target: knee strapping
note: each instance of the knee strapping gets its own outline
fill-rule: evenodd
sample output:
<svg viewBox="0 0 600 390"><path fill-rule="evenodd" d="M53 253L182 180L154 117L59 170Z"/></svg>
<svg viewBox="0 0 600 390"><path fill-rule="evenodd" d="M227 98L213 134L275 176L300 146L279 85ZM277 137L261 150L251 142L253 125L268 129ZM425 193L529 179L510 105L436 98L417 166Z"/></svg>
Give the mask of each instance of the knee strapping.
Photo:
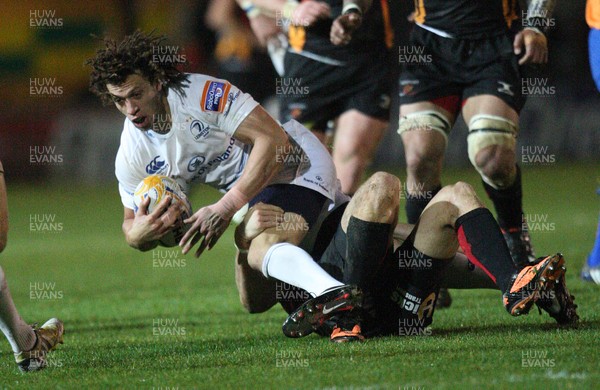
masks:
<svg viewBox="0 0 600 390"><path fill-rule="evenodd" d="M483 180L492 187L497 189L500 186L490 178L485 175L483 171L478 165L476 161L476 157L479 152L487 147L496 145L505 147L514 150L516 145L516 140L518 132L518 127L511 121L503 117L491 115L480 114L472 117L468 125L469 130L468 141L468 152L470 161L480 174Z"/></svg>
<svg viewBox="0 0 600 390"><path fill-rule="evenodd" d="M431 110L426 110L413 113L411 113L401 117L399 123L398 134L402 135L405 131L426 130L431 130L436 131L443 135L443 136L447 144L448 137L451 127L449 121L444 115L437 111Z"/></svg>

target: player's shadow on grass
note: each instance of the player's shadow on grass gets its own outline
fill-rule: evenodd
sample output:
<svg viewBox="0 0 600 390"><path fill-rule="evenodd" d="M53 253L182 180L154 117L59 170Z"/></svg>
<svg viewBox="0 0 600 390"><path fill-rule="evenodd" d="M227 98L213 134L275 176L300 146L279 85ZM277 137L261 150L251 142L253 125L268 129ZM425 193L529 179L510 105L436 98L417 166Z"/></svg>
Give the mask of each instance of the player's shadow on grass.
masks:
<svg viewBox="0 0 600 390"><path fill-rule="evenodd" d="M463 334L477 334L481 335L490 334L496 335L499 333L507 333L539 331L546 332L550 330L575 331L596 330L600 330L600 320L580 320L578 325L576 328L570 327L560 327L555 323L550 322L542 324L515 324L507 323L488 325L481 325L467 326L456 328L434 328L431 336L449 336Z"/></svg>
<svg viewBox="0 0 600 390"><path fill-rule="evenodd" d="M154 325L165 325L163 321L169 319L174 320L178 320L178 324L182 326L195 326L202 327L212 323L212 320L202 321L195 319L190 319L193 315L178 315L161 313L153 316L143 316L112 319L108 318L100 320L94 319L90 319L71 321L65 321L65 327L70 334L94 332L117 331L151 329ZM219 313L219 318L236 317L236 314L230 313ZM153 321L160 321L164 320L156 324Z"/></svg>
<svg viewBox="0 0 600 390"><path fill-rule="evenodd" d="M191 314L158 313L153 316L142 316L112 319L106 318L101 320L95 319L86 319L66 321L65 328L68 334L81 334L103 332L126 331L136 330L143 331L147 329L150 331L155 327L187 327L191 332L195 329L211 329L216 327L214 315L198 314L197 313ZM273 317L262 317L260 318L247 315L248 322L244 322L243 326L252 329L263 327L265 323L272 324L274 331L280 331L281 320ZM236 311L218 313L219 322L228 323L240 323L240 313Z"/></svg>

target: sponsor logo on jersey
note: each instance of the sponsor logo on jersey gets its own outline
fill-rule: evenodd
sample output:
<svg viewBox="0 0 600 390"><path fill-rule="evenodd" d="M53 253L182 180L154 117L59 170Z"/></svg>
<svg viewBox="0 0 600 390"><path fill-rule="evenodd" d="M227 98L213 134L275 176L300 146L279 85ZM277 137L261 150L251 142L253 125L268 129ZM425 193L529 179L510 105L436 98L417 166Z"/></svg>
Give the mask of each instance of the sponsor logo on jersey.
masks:
<svg viewBox="0 0 600 390"><path fill-rule="evenodd" d="M227 100L227 109L224 113L224 116L228 116L232 106L232 103L239 97L240 93L239 89L235 94L231 93L229 93Z"/></svg>
<svg viewBox="0 0 600 390"><path fill-rule="evenodd" d="M225 98L228 94L232 84L225 82L214 81L210 81L205 83L205 85L201 99L201 109L204 111L223 112L226 105L227 99Z"/></svg>
<svg viewBox="0 0 600 390"><path fill-rule="evenodd" d="M327 193L329 193L329 189L322 183L316 180L308 179L310 178L303 177L302 180L307 183L313 184L313 185L317 186Z"/></svg>
<svg viewBox="0 0 600 390"><path fill-rule="evenodd" d="M224 161L228 160L231 155L235 142L235 138L230 138L229 144L226 150L222 154L215 158L211 160L204 166L198 170L196 177L204 175L210 169L215 165Z"/></svg>
<svg viewBox="0 0 600 390"><path fill-rule="evenodd" d="M205 162L206 158L203 156L195 156L189 161L188 166L187 168L189 172L194 172L198 170L201 165Z"/></svg>
<svg viewBox="0 0 600 390"><path fill-rule="evenodd" d="M146 172L150 175L158 173L164 171L168 168L169 165L167 164L165 160L160 160L160 155L156 155L153 159L146 167Z"/></svg>
<svg viewBox="0 0 600 390"><path fill-rule="evenodd" d="M191 123L190 128L190 132L194 140L198 142L202 139L206 139L209 134L210 128L211 127L207 125L198 120L195 120Z"/></svg>

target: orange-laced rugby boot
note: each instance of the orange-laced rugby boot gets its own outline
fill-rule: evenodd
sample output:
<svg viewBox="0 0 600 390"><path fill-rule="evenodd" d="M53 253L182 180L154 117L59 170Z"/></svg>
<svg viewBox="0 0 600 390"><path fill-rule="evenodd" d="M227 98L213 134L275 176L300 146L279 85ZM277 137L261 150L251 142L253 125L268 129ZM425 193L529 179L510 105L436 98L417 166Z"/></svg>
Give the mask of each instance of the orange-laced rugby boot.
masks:
<svg viewBox="0 0 600 390"><path fill-rule="evenodd" d="M344 328L346 327L335 326L333 331L330 337L331 342L339 343L359 341L363 341L364 337L361 332L361 328L359 324L355 324L349 329Z"/></svg>
<svg viewBox="0 0 600 390"><path fill-rule="evenodd" d="M554 255L543 258L536 264L524 267L514 278L511 286L508 291L503 296L504 305L509 313L514 316L527 314L534 303L544 294L551 290L554 286L564 275L565 269L563 256L559 253Z"/></svg>

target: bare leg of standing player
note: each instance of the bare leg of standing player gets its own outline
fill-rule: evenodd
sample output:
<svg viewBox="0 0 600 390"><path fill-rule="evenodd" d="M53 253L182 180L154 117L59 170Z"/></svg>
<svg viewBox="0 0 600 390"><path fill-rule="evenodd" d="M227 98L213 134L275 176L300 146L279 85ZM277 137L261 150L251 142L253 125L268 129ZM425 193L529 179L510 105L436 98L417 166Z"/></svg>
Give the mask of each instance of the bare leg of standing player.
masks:
<svg viewBox="0 0 600 390"><path fill-rule="evenodd" d="M500 99L490 94L468 98L463 109L463 115L469 127L469 156L472 163L481 175L485 189L495 205L499 222L515 263L521 267L535 260L523 219L521 174L515 161L515 152L518 117L517 112ZM441 186L441 171L447 136L456 118L451 113L431 102L403 105L401 109L402 122L400 128L406 152L408 197L406 206L409 223L413 223L427 203ZM442 307L450 304L449 296L445 295L446 299L439 302Z"/></svg>
<svg viewBox="0 0 600 390"><path fill-rule="evenodd" d="M340 180L343 192L350 195L354 194L361 184L362 177L366 169L370 164L388 125L388 122L368 116L356 110L349 110L344 113L338 118L335 133L332 156L336 167L337 175Z"/></svg>
<svg viewBox="0 0 600 390"><path fill-rule="evenodd" d="M498 222L509 247L513 260L517 266L522 267L535 261L535 256L532 249L526 223L523 217L522 184L520 168L516 164L516 138L518 134L519 114L501 99L492 95L481 95L468 98L463 107L463 116L469 128L468 142L469 146L469 157L473 165L480 174L485 189L496 209Z"/></svg>
<svg viewBox="0 0 600 390"><path fill-rule="evenodd" d="M33 329L21 319L14 305L3 271L0 267L0 328L8 340L11 345L13 352L18 353L22 351L30 350L33 346L36 338ZM0 175L0 252L2 252L6 246L7 242L8 224L8 218L7 197L2 165L0 162L0 171L2 171Z"/></svg>
<svg viewBox="0 0 600 390"><path fill-rule="evenodd" d="M56 319L52 319L36 330L23 321L16 309L7 284L4 272L0 266L0 329L9 342L14 353L19 368L23 371L33 371L43 368L46 364L46 353L53 348L58 342L62 342L62 323ZM5 249L7 243L8 221L7 196L2 163L0 161L0 253Z"/></svg>
<svg viewBox="0 0 600 390"><path fill-rule="evenodd" d="M429 202L441 190L441 172L449 133L456 120L455 113L445 109L439 105L431 102L419 102L400 106L400 126L399 130L404 146L407 169L406 190L407 197L405 206L408 224L416 224L421 214ZM447 289L441 288L438 295L437 307L442 308L450 306L451 298Z"/></svg>
<svg viewBox="0 0 600 390"><path fill-rule="evenodd" d="M400 133L404 146L407 169L406 190L407 194L406 207L407 220L409 224L415 224L428 203L437 193L441 188L441 176L443 161L447 144L448 135L456 119L454 114L438 105L430 102L420 102L418 103L402 105L400 109Z"/></svg>

